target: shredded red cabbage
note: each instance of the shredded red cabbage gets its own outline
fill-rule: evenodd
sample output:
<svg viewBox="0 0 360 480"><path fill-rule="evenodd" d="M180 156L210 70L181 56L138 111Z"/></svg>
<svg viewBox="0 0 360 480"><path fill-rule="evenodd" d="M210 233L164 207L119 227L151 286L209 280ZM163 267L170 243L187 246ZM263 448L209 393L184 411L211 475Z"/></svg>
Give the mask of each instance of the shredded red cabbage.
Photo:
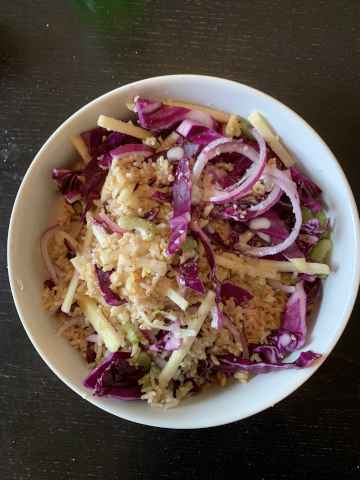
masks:
<svg viewBox="0 0 360 480"><path fill-rule="evenodd" d="M181 339L179 334L180 332L180 321L176 319L171 325L169 331L164 330L160 330L155 340L149 348L150 351L157 352L161 352L166 351L170 352L179 349L181 345Z"/></svg>
<svg viewBox="0 0 360 480"><path fill-rule="evenodd" d="M106 179L107 171L102 168L99 164L97 159L93 158L86 166L82 173L84 179L84 183L82 184L80 192L84 203L84 207L82 217L84 219L86 212L92 207L94 200L99 199L103 185Z"/></svg>
<svg viewBox="0 0 360 480"><path fill-rule="evenodd" d="M204 112L182 107L164 105L160 102L138 97L135 102L135 110L138 115L139 124L146 129L155 132L160 132L174 127L182 121L182 120L187 119L200 125L204 125L210 129L216 128L217 125L210 115Z"/></svg>
<svg viewBox="0 0 360 480"><path fill-rule="evenodd" d="M223 282L221 285L221 297L223 302L231 298L234 300L235 304L239 306L247 302L253 298L252 294L246 290L230 282Z"/></svg>
<svg viewBox="0 0 360 480"><path fill-rule="evenodd" d="M201 280L198 275L198 265L195 259L192 258L186 261L185 263L181 264L179 268L178 281L180 285L191 289L200 294L205 294L205 288Z"/></svg>
<svg viewBox="0 0 360 480"><path fill-rule="evenodd" d="M81 188L82 184L81 177L81 171L76 171L65 169L59 169L55 168L52 172L52 177L58 187L59 191L63 194L67 202L71 204L81 199Z"/></svg>
<svg viewBox="0 0 360 480"><path fill-rule="evenodd" d="M304 282L304 289L306 293L307 297L307 310L313 307L318 301L321 295L322 285L322 280L318 277L306 275L306 277L303 273L302 278Z"/></svg>
<svg viewBox="0 0 360 480"><path fill-rule="evenodd" d="M191 174L189 160L184 156L179 162L176 172L175 180L172 191L173 197L172 196L173 214L170 220L170 237L167 250L169 255L176 253L186 239L188 227L191 219Z"/></svg>
<svg viewBox="0 0 360 480"><path fill-rule="evenodd" d="M288 300L283 317L282 329L287 330L297 337L297 342L296 349L301 348L304 344L307 330L306 323L306 304L307 300L302 281L295 286L295 291Z"/></svg>
<svg viewBox="0 0 360 480"><path fill-rule="evenodd" d="M112 396L124 400L133 400L141 398L141 388L137 382L145 375L144 369L140 367L131 366L128 361L131 353L119 351L108 355L101 364L100 364L88 375L84 381L84 386L93 390L94 395L99 396Z"/></svg>
<svg viewBox="0 0 360 480"><path fill-rule="evenodd" d="M211 271L211 273L212 279L216 278L216 266L215 259L212 247L211 248L211 243L209 239L202 229L200 227L196 221L193 221L191 227L194 234L196 238L198 238L201 242L204 248L205 252Z"/></svg>
<svg viewBox="0 0 360 480"><path fill-rule="evenodd" d="M100 198L100 194L107 174L107 169L111 166L112 158L133 153L140 153L145 157L153 154L153 149L141 143L139 145L139 139L116 132L108 131L99 127L81 134L92 158L88 164L81 170L53 169L52 176L61 192L68 203L73 203L82 199L84 206L82 216L83 220L87 211L92 207L94 200Z"/></svg>
<svg viewBox="0 0 360 480"><path fill-rule="evenodd" d="M239 240L239 236L247 230L246 225L241 223L231 224L231 230L229 236L226 240L222 238L220 234L212 229L208 227L204 227L204 232L211 241L216 245L221 247L225 251L236 251L236 245Z"/></svg>
<svg viewBox="0 0 360 480"><path fill-rule="evenodd" d="M263 361L259 362L248 360L230 355L226 355L218 358L220 362L219 370L228 375L234 375L237 371L242 370L248 371L255 374L261 374L287 369L294 369L308 367L310 367L316 360L322 356L311 351L307 351L301 353L297 359L293 362L288 363ZM267 360L275 360L276 356L267 355Z"/></svg>
<svg viewBox="0 0 360 480"><path fill-rule="evenodd" d="M309 208L315 213L321 211L321 204L318 198L321 193L321 189L308 177L297 168L293 166L290 169L292 180L297 184L300 197L303 205Z"/></svg>
<svg viewBox="0 0 360 480"><path fill-rule="evenodd" d="M189 111L190 110L182 107L177 107L163 106L161 102L138 98L135 103L135 110L138 115L139 123L143 128L156 132L169 129L183 120Z"/></svg>
<svg viewBox="0 0 360 480"><path fill-rule="evenodd" d="M84 207L82 215L82 219L84 219L86 213L91 207L94 200L100 198L100 193L107 173L104 169L100 167L98 160L94 157L81 171L75 171L58 169L54 169L52 175L60 190L63 194L66 200L70 203L80 200L84 201Z"/></svg>
<svg viewBox="0 0 360 480"><path fill-rule="evenodd" d="M170 203L172 200L172 195L173 194L160 191L156 191L152 194L152 198L162 203L165 202L166 202Z"/></svg>
<svg viewBox="0 0 360 480"><path fill-rule="evenodd" d="M158 208L154 208L146 212L143 216L143 218L147 220L152 222L153 221L156 219L159 213L160 209Z"/></svg>
<svg viewBox="0 0 360 480"><path fill-rule="evenodd" d="M99 267L95 263L95 271L101 293L107 303L112 306L118 306L128 302L127 300L120 298L119 295L111 290L111 275L114 271L104 271Z"/></svg>
<svg viewBox="0 0 360 480"><path fill-rule="evenodd" d="M199 123L186 119L179 125L176 131L185 138L189 141L195 144L200 145L206 145L214 140L223 137L218 132Z"/></svg>
<svg viewBox="0 0 360 480"><path fill-rule="evenodd" d="M303 286L303 282L299 282L296 286L294 292L289 298L284 312L282 326L268 338L269 344L257 345L252 349L251 354L256 354L260 357L261 361L251 360L226 355L219 358L221 363L220 370L228 374L232 374L239 369L242 370L247 370L253 373L265 373L281 369L309 367L321 355L310 351L302 352L296 361L291 363L283 363L284 358L289 354L303 347L305 343L307 328L306 324L307 298Z"/></svg>
<svg viewBox="0 0 360 480"><path fill-rule="evenodd" d="M184 151L185 156L190 159L195 157L198 154L200 147L198 144L188 142L184 142L182 145L182 147Z"/></svg>
<svg viewBox="0 0 360 480"><path fill-rule="evenodd" d="M300 282L296 285L294 293L292 293L287 302L283 316L282 327L270 336L270 343L277 348L278 352L279 358L284 358L286 354L290 353L303 347L305 343L307 328L306 322L307 302L307 297L303 286L303 282Z"/></svg>
<svg viewBox="0 0 360 480"><path fill-rule="evenodd" d="M138 143L141 141L134 137L117 132L109 131L101 127L96 128L82 133L81 136L85 143L88 149L89 153L92 158L97 158L109 152L119 146L124 145L130 143Z"/></svg>
<svg viewBox="0 0 360 480"><path fill-rule="evenodd" d="M221 307L222 302L221 289L221 283L217 277L217 271L214 253L209 239L205 233L201 228L195 220L192 224L192 229L195 236L199 239L203 246L210 268L210 277L215 289L215 305L212 311L212 326L217 329L220 329L223 325L225 320L224 318L224 314Z"/></svg>
<svg viewBox="0 0 360 480"><path fill-rule="evenodd" d="M302 224L301 231L302 232L306 234L315 236L320 237L328 232L329 225L322 226L320 220L316 218L313 218Z"/></svg>

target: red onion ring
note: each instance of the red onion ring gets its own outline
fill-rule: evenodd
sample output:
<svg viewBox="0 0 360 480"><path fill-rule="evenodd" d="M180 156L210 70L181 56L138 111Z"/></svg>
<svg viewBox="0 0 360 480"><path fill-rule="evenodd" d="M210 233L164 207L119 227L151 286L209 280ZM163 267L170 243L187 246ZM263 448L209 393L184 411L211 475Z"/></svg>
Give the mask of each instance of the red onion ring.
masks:
<svg viewBox="0 0 360 480"><path fill-rule="evenodd" d="M232 151L240 153L246 156L255 163L250 168L245 174L240 181L224 190L215 194L216 195L211 196L209 200L214 203L226 203L237 199L243 197L249 193L255 184L263 174L266 164L266 145L262 136L254 129L251 131L259 145L259 154L257 154L253 148L241 142L236 142L233 148L231 149L230 145L225 145L220 148L224 151Z"/></svg>
<svg viewBox="0 0 360 480"><path fill-rule="evenodd" d="M184 137L188 136L190 131L195 127L203 127L203 124L200 123L189 119L184 119L178 127L176 131L179 134Z"/></svg>
<svg viewBox="0 0 360 480"><path fill-rule="evenodd" d="M297 190L296 184L291 180L288 177L286 173L275 168L266 173L266 176L280 187L283 192L287 195L291 202L295 217L295 224L289 236L282 242L276 245L265 247L252 247L244 249L244 253L255 256L261 257L263 256L274 255L285 250L293 244L299 235L302 223L302 215L299 196Z"/></svg>
<svg viewBox="0 0 360 480"><path fill-rule="evenodd" d="M190 112L186 114L185 118L196 123L209 128L212 129L216 126L216 123L209 113L196 110L191 110Z"/></svg>
<svg viewBox="0 0 360 480"><path fill-rule="evenodd" d="M130 155L140 155L146 158L154 154L154 150L150 147L143 144L125 144L127 145L122 145L110 151L110 154L113 159L120 159Z"/></svg>
<svg viewBox="0 0 360 480"><path fill-rule="evenodd" d="M46 229L42 235L40 241L40 247L42 256L47 270L52 281L56 284L58 283L58 277L54 266L50 258L48 251L48 243L50 239L59 227L58 223Z"/></svg>
<svg viewBox="0 0 360 480"><path fill-rule="evenodd" d="M261 215L265 213L277 203L280 199L282 195L282 191L280 187L276 184L266 198L257 204L250 207L249 208L246 213L246 219L254 218Z"/></svg>
<svg viewBox="0 0 360 480"><path fill-rule="evenodd" d="M193 167L193 171L192 180L195 184L199 179L202 172L209 160L224 152L219 146L228 143L234 143L232 140L226 137L222 137L211 142L203 148L202 152L198 155L197 159Z"/></svg>

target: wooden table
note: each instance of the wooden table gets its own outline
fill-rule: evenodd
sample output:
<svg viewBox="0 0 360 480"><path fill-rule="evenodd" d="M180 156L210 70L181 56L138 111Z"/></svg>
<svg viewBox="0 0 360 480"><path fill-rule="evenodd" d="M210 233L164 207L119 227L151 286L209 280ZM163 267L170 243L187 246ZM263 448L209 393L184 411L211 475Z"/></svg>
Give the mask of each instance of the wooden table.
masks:
<svg viewBox="0 0 360 480"><path fill-rule="evenodd" d="M356 0L251 0L165 0L159 1L101 0L2 0L0 12L0 216L1 255L0 326L0 480L115 479L211 479L216 478L287 479L329 479L334 473L341 479L360 479L360 407L360 336L359 307L355 309L345 333L326 364L296 393L273 408L252 418L227 426L199 431L169 431L140 426L112 417L80 399L53 375L34 350L21 325L14 307L7 278L5 254L8 222L15 195L21 180L35 153L53 130L73 112L93 98L120 85L142 78L169 73L203 73L230 78L264 90L293 108L313 126L331 147L346 172L357 198L360 193L360 94L360 2Z"/></svg>

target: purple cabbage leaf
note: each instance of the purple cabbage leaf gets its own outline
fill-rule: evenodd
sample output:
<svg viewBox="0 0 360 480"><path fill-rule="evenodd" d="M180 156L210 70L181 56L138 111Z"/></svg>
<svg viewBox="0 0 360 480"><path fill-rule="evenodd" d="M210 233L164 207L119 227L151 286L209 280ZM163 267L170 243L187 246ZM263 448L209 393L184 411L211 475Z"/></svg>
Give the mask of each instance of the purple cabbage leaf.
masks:
<svg viewBox="0 0 360 480"><path fill-rule="evenodd" d="M111 275L114 271L104 271L99 267L95 264L95 271L97 278L99 286L100 291L106 302L108 304L112 306L118 306L128 302L127 300L120 298L119 295L111 290Z"/></svg>
<svg viewBox="0 0 360 480"><path fill-rule="evenodd" d="M203 283L199 277L198 266L197 261L193 258L188 260L184 263L180 265L179 269L178 280L179 284L184 287L189 288L200 294L205 294L205 289Z"/></svg>
<svg viewBox="0 0 360 480"><path fill-rule="evenodd" d="M170 237L167 250L169 255L176 253L181 247L187 236L188 227L191 219L191 174L189 160L184 156L179 162L176 172L172 193L173 193L172 198L173 214L170 220Z"/></svg>
<svg viewBox="0 0 360 480"><path fill-rule="evenodd" d="M242 288L230 282L223 282L221 285L221 298L224 303L231 298L234 300L235 305L240 306L249 301L253 298L253 295L245 289Z"/></svg>
<svg viewBox="0 0 360 480"><path fill-rule="evenodd" d="M301 352L297 359L293 362L284 363L280 362L272 362L264 361L258 362L232 356L233 355L226 355L218 358L220 362L219 370L228 375L231 376L239 370L244 370L256 374L262 374L280 370L291 369L297 369L311 366L316 359L320 358L320 355L311 351Z"/></svg>
<svg viewBox="0 0 360 480"><path fill-rule="evenodd" d="M130 353L126 352L116 352L108 355L84 380L84 386L93 390L94 395L99 396L113 396L123 400L132 400L141 398L141 388L138 382L146 373L143 367L136 367L129 364Z"/></svg>
<svg viewBox="0 0 360 480"><path fill-rule="evenodd" d="M302 205L310 208L313 212L317 212L321 211L321 204L318 198L321 193L321 189L308 177L297 168L293 166L290 169L291 173L291 177L298 187L298 191Z"/></svg>

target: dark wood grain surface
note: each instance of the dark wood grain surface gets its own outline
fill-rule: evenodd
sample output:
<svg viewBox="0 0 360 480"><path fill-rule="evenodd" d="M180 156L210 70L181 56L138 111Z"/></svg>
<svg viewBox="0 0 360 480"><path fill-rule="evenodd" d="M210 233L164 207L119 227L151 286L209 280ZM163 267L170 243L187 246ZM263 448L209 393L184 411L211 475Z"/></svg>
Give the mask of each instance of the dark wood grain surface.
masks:
<svg viewBox="0 0 360 480"><path fill-rule="evenodd" d="M359 305L355 309L345 333L326 364L298 391L275 407L252 418L231 425L200 431L169 431L135 425L115 418L80 399L49 371L35 351L22 328L13 304L6 272L6 237L11 208L21 180L35 153L53 130L76 109L104 92L134 80L167 73L200 73L221 76L240 81L266 91L292 107L314 127L331 147L347 174L358 201L360 193L360 4L359 0L223 0L164 0L160 1L102 0L0 0L0 220L1 255L0 326L0 480L97 479L184 479L211 478L292 479L327 479L335 473L339 479L360 479L360 359L359 355L360 333Z"/></svg>

